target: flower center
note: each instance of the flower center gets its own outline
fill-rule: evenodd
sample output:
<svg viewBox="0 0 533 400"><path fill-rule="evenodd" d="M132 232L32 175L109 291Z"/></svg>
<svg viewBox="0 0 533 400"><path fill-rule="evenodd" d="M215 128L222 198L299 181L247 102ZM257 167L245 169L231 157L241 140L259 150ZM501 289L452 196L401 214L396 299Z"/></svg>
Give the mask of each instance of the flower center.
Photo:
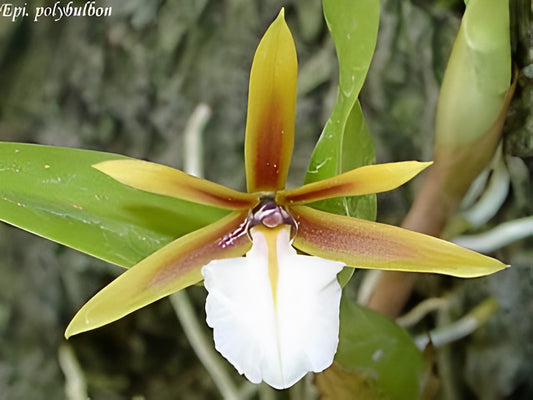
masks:
<svg viewBox="0 0 533 400"><path fill-rule="evenodd" d="M275 203L273 199L267 196L266 198L262 199L261 203L253 209L248 217L247 230L249 236L250 234L250 229L259 224L271 229L282 225L291 225L291 239L296 235L298 228L296 220L281 206Z"/></svg>
<svg viewBox="0 0 533 400"><path fill-rule="evenodd" d="M231 245L239 238L246 234L253 242L250 230L257 225L262 225L267 228L272 229L282 225L288 225L291 227L290 238L291 242L298 230L298 225L296 221L283 207L276 204L272 197L265 197L261 199L261 203L251 210L245 221L236 229L228 234L224 235L218 244L221 248L225 248Z"/></svg>

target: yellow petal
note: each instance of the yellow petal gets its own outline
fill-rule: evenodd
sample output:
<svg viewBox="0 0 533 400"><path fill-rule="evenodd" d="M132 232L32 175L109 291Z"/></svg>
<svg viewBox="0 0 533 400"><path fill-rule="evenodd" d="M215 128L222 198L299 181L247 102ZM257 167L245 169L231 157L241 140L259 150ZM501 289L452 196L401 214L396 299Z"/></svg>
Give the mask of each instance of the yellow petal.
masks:
<svg viewBox="0 0 533 400"><path fill-rule="evenodd" d="M205 286L209 293L206 302L207 323L214 329L214 339L217 350L233 364L238 371L254 383L264 382L279 390L290 387L310 371L319 372L331 365L337 348L339 324L339 308L341 289L336 276L344 264L315 257L298 255L290 245L290 226L284 225L271 229L259 225L251 229L253 245L246 257L213 261L202 268Z"/></svg>
<svg viewBox="0 0 533 400"><path fill-rule="evenodd" d="M407 162L399 162L364 166L324 180L304 185L298 188L285 190L281 191L276 194L276 202L283 205L300 204L336 197L353 196L384 192L398 187L411 179L427 167L433 163L429 162L405 161Z"/></svg>
<svg viewBox="0 0 533 400"><path fill-rule="evenodd" d="M255 54L251 70L249 89L248 110L245 143L245 159L246 175L248 192L273 191L284 188L293 148L296 93L297 63L296 52L292 37L284 19L284 13L283 8L279 15L266 32L259 45Z"/></svg>
<svg viewBox="0 0 533 400"><path fill-rule="evenodd" d="M434 237L392 226L319 211L306 206L296 206L289 210L298 223L298 232L292 245L306 253L343 262L352 267L418 272L440 273L465 278L476 277L493 273L507 267L502 262Z"/></svg>
<svg viewBox="0 0 533 400"><path fill-rule="evenodd" d="M125 272L98 293L81 308L70 323L65 333L67 338L75 334L94 329L117 320L130 313L159 299L198 282L202 279L201 267L214 259L237 257L245 253L250 247L250 241L242 225L247 213L242 211L232 213L219 221L178 239L159 250ZM233 232L237 232L235 236L227 236Z"/></svg>
<svg viewBox="0 0 533 400"><path fill-rule="evenodd" d="M258 201L257 196L233 190L224 186L192 176L173 168L159 164L138 160L111 160L92 165L97 169L124 184L145 191L221 208L235 210L252 208Z"/></svg>

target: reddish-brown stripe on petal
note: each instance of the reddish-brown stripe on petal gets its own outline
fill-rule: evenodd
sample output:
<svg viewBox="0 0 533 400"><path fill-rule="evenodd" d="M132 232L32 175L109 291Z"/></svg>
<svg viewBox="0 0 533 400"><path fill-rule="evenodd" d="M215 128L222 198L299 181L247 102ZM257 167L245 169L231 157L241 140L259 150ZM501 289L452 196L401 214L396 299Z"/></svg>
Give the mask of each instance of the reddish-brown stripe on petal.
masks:
<svg viewBox="0 0 533 400"><path fill-rule="evenodd" d="M354 187L358 187L356 183L342 183L336 186L322 186L310 191L305 190L307 185L301 187L293 190L292 189L281 191L276 194L276 201L281 204L299 204L331 198L344 196L338 193L348 193L352 192Z"/></svg>
<svg viewBox="0 0 533 400"><path fill-rule="evenodd" d="M274 190L284 186L288 168L281 170L282 162L283 148L290 144L292 153L292 143L284 143L285 137L283 123L281 119L280 111L273 100L270 105L265 108L261 120L256 127L258 133L255 142L247 141L247 150L250 154L254 153L253 176L253 186L248 186L248 191L263 191ZM255 148L251 148L252 144Z"/></svg>
<svg viewBox="0 0 533 400"><path fill-rule="evenodd" d="M375 229L375 223L364 220L327 213L321 213L327 215L321 215L316 218L312 215L302 213L300 208L296 213L291 210L298 223L298 231L295 246L304 241L317 250L309 254L324 256L319 252L336 252L342 258L355 256L358 263L362 263L366 259L376 258L379 253L380 265L385 261L391 261L411 258L417 251L394 239L383 229ZM328 218L327 222L319 218ZM308 208L312 213L316 210ZM363 267L357 264L353 267Z"/></svg>
<svg viewBox="0 0 533 400"><path fill-rule="evenodd" d="M203 229L194 237L190 234L184 237L180 244L168 249L167 253L170 257L167 262L165 268L154 271L154 275L147 285L147 288L160 286L167 284L173 280L179 275L186 274L193 270L199 272L198 268L206 264L211 260L224 258L237 257L244 254L251 245L245 226L247 213L235 213L222 220Z"/></svg>

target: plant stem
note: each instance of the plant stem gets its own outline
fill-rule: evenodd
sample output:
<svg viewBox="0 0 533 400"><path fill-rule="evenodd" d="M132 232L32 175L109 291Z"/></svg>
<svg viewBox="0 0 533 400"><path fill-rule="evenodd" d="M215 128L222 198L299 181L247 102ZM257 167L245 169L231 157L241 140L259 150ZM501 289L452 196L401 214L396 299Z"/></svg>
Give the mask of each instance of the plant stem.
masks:
<svg viewBox="0 0 533 400"><path fill-rule="evenodd" d="M396 323L400 326L405 328L413 326L417 323L429 313L437 310L441 309L449 304L449 301L445 298L430 298L421 302L408 312L400 317L396 318Z"/></svg>
<svg viewBox="0 0 533 400"><path fill-rule="evenodd" d="M485 323L499 308L498 302L490 296L479 304L466 315L451 324L437 328L426 334L418 336L414 341L419 349L424 349L430 341L434 347L440 347L468 336Z"/></svg>
<svg viewBox="0 0 533 400"><path fill-rule="evenodd" d="M64 343L59 347L58 354L58 361L65 378L65 398L69 400L85 400L89 398L87 391L87 386L84 375L72 348L69 344Z"/></svg>

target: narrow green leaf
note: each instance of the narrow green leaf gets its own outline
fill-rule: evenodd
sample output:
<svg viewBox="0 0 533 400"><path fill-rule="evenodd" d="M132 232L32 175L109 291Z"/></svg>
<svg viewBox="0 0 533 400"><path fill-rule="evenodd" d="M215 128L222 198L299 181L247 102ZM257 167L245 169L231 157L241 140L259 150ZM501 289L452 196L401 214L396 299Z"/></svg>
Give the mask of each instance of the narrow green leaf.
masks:
<svg viewBox="0 0 533 400"><path fill-rule="evenodd" d="M323 397L340 399L357 398L362 400L366 399L417 400L423 382L425 369L422 354L416 347L409 335L392 321L380 314L357 304L343 297L341 301L341 309L340 340L334 366L323 373L317 378L318 386Z"/></svg>
<svg viewBox="0 0 533 400"><path fill-rule="evenodd" d="M123 159L127 157L109 153L27 144L0 142L0 220L120 266L129 267L176 238L197 229L226 215L226 211L140 191L121 184L90 166L96 163L112 159Z"/></svg>
<svg viewBox="0 0 533 400"><path fill-rule="evenodd" d="M345 0L323 0L325 18L336 46L339 64L339 88L337 102L313 153L305 181L309 183L327 178L363 165L374 163L374 151L372 141L357 98L368 70L375 46L379 22L379 9L380 5L378 0L361 1ZM376 208L374 195L333 199L314 203L313 206L326 211L369 219L375 219Z"/></svg>
<svg viewBox="0 0 533 400"><path fill-rule="evenodd" d="M375 48L379 23L380 0L355 1L351 0L323 0L323 9L325 18L336 48L339 66L339 87L336 104L313 152L305 179L306 184L331 177L358 167L374 163L375 159L372 139L364 119L360 105L357 99L367 73ZM330 199L310 204L310 206L329 212L372 220L376 219L376 195L370 195ZM345 268L338 277L343 288L352 276L354 270Z"/></svg>

